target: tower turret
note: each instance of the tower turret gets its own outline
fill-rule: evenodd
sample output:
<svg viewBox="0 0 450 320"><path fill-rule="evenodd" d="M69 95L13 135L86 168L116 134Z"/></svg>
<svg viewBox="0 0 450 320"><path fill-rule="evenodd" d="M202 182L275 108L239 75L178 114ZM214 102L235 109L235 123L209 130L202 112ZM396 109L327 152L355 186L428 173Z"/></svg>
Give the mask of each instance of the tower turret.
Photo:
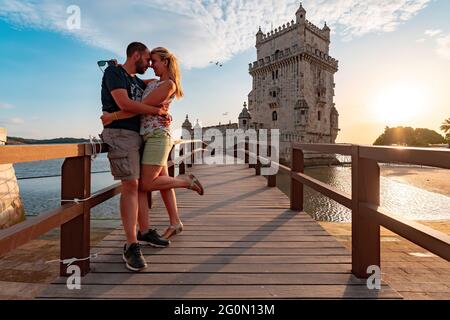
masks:
<svg viewBox="0 0 450 320"><path fill-rule="evenodd" d="M256 42L257 44L263 40L263 33L261 29L261 27L259 27L259 30L256 35Z"/></svg>
<svg viewBox="0 0 450 320"><path fill-rule="evenodd" d="M243 109L239 116L239 128L244 130L248 130L250 126L251 116L249 112L248 111L246 102L244 102Z"/></svg>
<svg viewBox="0 0 450 320"><path fill-rule="evenodd" d="M296 13L296 19L297 23L305 23L306 19L306 11L303 7L301 2L300 5L300 6Z"/></svg>
<svg viewBox="0 0 450 320"><path fill-rule="evenodd" d="M189 120L188 117L188 115L186 115L186 118L183 124L182 125L182 129L185 129L189 131L189 133L192 129L192 125Z"/></svg>

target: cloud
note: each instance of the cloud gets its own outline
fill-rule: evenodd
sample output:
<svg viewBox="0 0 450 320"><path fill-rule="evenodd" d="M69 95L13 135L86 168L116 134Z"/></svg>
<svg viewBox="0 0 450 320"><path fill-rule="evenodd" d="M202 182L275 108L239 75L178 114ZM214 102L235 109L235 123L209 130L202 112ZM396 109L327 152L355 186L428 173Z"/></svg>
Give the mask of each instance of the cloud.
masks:
<svg viewBox="0 0 450 320"><path fill-rule="evenodd" d="M22 118L16 117L12 117L14 118L4 119L0 119L0 124L7 125L21 125L25 123L25 122Z"/></svg>
<svg viewBox="0 0 450 320"><path fill-rule="evenodd" d="M422 43L426 41L426 39L424 38L419 38L421 39L417 39L416 42L418 43Z"/></svg>
<svg viewBox="0 0 450 320"><path fill-rule="evenodd" d="M271 25L278 26L294 19L299 4L297 0L144 0L90 1L76 1L81 10L81 29L69 30L66 23L69 16L66 11L72 0L43 0L38 2L31 0L0 0L0 18L22 28L37 28L56 31L73 36L90 45L102 48L123 57L125 47L130 41L138 40L148 43L151 47L159 45L166 46L176 53L185 67L207 67L210 61L225 61L237 54L254 46L256 29L260 26L268 33ZM335 33L346 41L373 32L392 32L402 23L410 19L427 6L430 0L304 0L303 5L307 11L307 18L321 27L325 20Z"/></svg>
<svg viewBox="0 0 450 320"><path fill-rule="evenodd" d="M448 34L448 35L440 37L436 40L437 44L437 47L436 52L442 57L447 58L445 59L450 59L450 34Z"/></svg>
<svg viewBox="0 0 450 320"><path fill-rule="evenodd" d="M14 108L14 106L8 103L0 102L0 109L10 109Z"/></svg>
<svg viewBox="0 0 450 320"><path fill-rule="evenodd" d="M428 36L433 37L443 32L441 31L443 30L437 29L439 30L427 30L423 33Z"/></svg>

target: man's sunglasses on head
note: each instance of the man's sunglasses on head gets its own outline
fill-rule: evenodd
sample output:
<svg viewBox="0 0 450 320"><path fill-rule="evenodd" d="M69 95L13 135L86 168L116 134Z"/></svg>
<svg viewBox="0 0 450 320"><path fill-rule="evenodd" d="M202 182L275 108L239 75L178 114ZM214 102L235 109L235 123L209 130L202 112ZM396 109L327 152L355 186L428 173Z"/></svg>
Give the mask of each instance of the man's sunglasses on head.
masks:
<svg viewBox="0 0 450 320"><path fill-rule="evenodd" d="M97 64L101 71L103 72L105 71L101 68L103 67L107 66L105 65L112 66L117 65L117 60L113 59L111 60L103 60L97 61Z"/></svg>

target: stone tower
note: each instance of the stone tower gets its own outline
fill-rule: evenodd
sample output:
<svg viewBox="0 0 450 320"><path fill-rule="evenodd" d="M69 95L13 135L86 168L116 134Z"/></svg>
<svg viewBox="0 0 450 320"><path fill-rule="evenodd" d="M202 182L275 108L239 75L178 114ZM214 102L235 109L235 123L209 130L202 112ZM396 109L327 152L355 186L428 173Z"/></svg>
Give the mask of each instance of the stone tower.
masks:
<svg viewBox="0 0 450 320"><path fill-rule="evenodd" d="M323 28L317 27L306 19L307 12L301 5L296 13L296 19L286 23L265 35L260 28L256 36L257 61L249 65L249 72L253 79L252 91L248 94L248 109L252 116L251 126L257 128L275 128L280 129L280 158L290 161L291 142L320 143L335 143L339 131L338 122L339 115L334 103L334 75L338 70L338 61L329 56L330 36L330 28L325 24Z"/></svg>

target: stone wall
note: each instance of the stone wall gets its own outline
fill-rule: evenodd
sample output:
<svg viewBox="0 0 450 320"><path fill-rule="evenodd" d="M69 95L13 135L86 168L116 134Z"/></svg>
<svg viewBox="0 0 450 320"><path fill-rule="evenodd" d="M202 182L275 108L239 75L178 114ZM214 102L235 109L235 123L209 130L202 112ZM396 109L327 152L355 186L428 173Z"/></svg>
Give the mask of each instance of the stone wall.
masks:
<svg viewBox="0 0 450 320"><path fill-rule="evenodd" d="M4 229L25 220L25 211L20 197L18 184L13 166L10 163L5 165L0 165L0 229ZM4 145L6 140L6 130L0 127L0 145Z"/></svg>

